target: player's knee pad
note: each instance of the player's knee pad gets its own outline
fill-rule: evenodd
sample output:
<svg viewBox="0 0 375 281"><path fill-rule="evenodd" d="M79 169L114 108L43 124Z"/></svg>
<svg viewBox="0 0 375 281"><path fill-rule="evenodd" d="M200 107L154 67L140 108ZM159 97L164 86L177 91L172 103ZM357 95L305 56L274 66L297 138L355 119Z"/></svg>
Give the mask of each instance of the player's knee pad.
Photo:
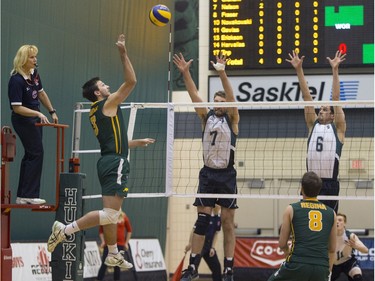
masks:
<svg viewBox="0 0 375 281"><path fill-rule="evenodd" d="M109 208L103 208L103 210L100 210L99 213L99 221L100 225L115 224L117 224L120 213L120 210L116 210Z"/></svg>
<svg viewBox="0 0 375 281"><path fill-rule="evenodd" d="M195 224L195 228L194 233L198 234L199 235L205 235L209 226L209 224L211 216L208 214L202 213L198 213L198 217L196 222Z"/></svg>
<svg viewBox="0 0 375 281"><path fill-rule="evenodd" d="M353 281L362 281L363 279L361 274L357 274L352 277Z"/></svg>

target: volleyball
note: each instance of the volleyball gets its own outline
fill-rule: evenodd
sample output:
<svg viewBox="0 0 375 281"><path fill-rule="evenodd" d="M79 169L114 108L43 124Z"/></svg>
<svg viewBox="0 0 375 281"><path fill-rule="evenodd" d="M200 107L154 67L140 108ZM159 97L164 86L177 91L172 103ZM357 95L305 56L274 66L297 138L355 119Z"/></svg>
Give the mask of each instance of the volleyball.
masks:
<svg viewBox="0 0 375 281"><path fill-rule="evenodd" d="M155 25L160 27L164 26L170 21L171 17L171 13L168 7L164 5L160 4L157 5L156 5L150 10L149 17L150 21Z"/></svg>

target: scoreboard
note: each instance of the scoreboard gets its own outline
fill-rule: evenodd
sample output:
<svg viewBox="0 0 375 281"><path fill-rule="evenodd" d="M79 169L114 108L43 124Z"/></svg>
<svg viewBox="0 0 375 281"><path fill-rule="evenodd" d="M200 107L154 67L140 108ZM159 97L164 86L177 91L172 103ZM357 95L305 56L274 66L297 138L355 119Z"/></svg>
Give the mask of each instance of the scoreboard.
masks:
<svg viewBox="0 0 375 281"><path fill-rule="evenodd" d="M210 17L209 46L210 58L222 52L230 58L227 64L227 69L246 69L291 68L290 64L285 60L294 49L301 55L305 56L304 68L326 68L328 63L326 57L334 57L336 51L340 50L348 55L344 65L352 67L374 66L374 0L253 0L210 0ZM210 69L214 68L210 65Z"/></svg>

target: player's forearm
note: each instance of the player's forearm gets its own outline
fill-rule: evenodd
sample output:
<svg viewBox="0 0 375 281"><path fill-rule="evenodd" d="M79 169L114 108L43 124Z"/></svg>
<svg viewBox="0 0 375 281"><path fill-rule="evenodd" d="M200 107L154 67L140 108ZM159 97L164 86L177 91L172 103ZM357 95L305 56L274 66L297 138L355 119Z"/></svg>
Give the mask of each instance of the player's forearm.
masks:
<svg viewBox="0 0 375 281"><path fill-rule="evenodd" d="M125 243L128 244L131 238L132 234L131 232L128 232L125 239Z"/></svg>
<svg viewBox="0 0 375 281"><path fill-rule="evenodd" d="M329 269L331 273L332 271L332 270L335 258L335 252L329 252Z"/></svg>
<svg viewBox="0 0 375 281"><path fill-rule="evenodd" d="M304 101L310 101L314 100L312 99L310 91L308 87L302 67L298 68L297 67L296 71L299 83L300 88L302 95Z"/></svg>
<svg viewBox="0 0 375 281"><path fill-rule="evenodd" d="M340 99L340 84L339 79L338 68L332 68L333 81L332 82L332 100L335 101L339 101Z"/></svg>
<svg viewBox="0 0 375 281"><path fill-rule="evenodd" d="M284 236L281 232L279 239L279 246L280 250L281 250L287 255L289 252L288 237Z"/></svg>
<svg viewBox="0 0 375 281"><path fill-rule="evenodd" d="M355 247L355 249L361 252L362 253L367 254L369 251L367 247L360 241L357 241Z"/></svg>
<svg viewBox="0 0 375 281"><path fill-rule="evenodd" d="M198 94L198 91L194 82L189 71L185 71L183 74L183 77L185 85L192 102L201 102L201 99Z"/></svg>
<svg viewBox="0 0 375 281"><path fill-rule="evenodd" d="M131 62L128 56L126 55L125 55L123 64L124 70L124 80L126 83L126 84L134 87L135 86L137 82L136 75Z"/></svg>
<svg viewBox="0 0 375 281"><path fill-rule="evenodd" d="M50 112L51 111L54 109L50 100L48 96L45 91L43 91L39 93L39 98L44 107Z"/></svg>
<svg viewBox="0 0 375 281"><path fill-rule="evenodd" d="M226 95L226 98L227 102L233 102L235 101L234 92L233 94L233 89L227 75L225 71L218 71L219 76L221 80L224 91Z"/></svg>

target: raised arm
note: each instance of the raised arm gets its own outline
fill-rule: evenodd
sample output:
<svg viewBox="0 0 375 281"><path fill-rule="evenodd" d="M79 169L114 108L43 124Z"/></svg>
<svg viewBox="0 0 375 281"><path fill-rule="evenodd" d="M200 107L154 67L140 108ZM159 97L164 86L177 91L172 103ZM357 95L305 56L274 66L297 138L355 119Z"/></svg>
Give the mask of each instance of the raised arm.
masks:
<svg viewBox="0 0 375 281"><path fill-rule="evenodd" d="M117 106L126 100L134 88L136 84L136 76L131 62L128 56L127 49L125 45L125 37L122 33L118 38L116 44L118 48L123 67L124 77L124 81L117 91L110 95L107 100L104 106L104 110L103 111L106 115L111 116L115 115L117 111Z"/></svg>
<svg viewBox="0 0 375 281"><path fill-rule="evenodd" d="M185 60L182 54L180 53L179 55L175 54L173 57L173 61L177 68L179 70L183 77L185 85L191 99L193 103L201 102L203 101L201 97L199 95L198 91L189 71L191 63L194 61L191 58L187 63ZM201 120L205 120L206 117L208 112L208 109L203 107L198 107L200 108L195 108L195 110Z"/></svg>
<svg viewBox="0 0 375 281"><path fill-rule="evenodd" d="M304 101L313 101L308 85L305 78L303 69L302 65L303 65L304 56L303 55L300 59L298 54L293 50L292 54L288 53L290 58L285 60L290 63L295 68L303 98ZM306 124L310 132L317 117L315 110L313 106L305 106L304 111Z"/></svg>
<svg viewBox="0 0 375 281"><path fill-rule="evenodd" d="M335 101L340 101L340 90L339 71L339 67L340 63L344 61L346 58L345 59L346 54L343 54L339 51L337 51L334 58L332 59L328 57L327 58L331 66L332 70L332 100ZM335 106L334 109L334 122L336 126L338 135L338 137L343 144L345 136L346 128L346 124L345 115L343 110L341 106Z"/></svg>
<svg viewBox="0 0 375 281"><path fill-rule="evenodd" d="M225 67L228 60L224 55L220 54L219 56L216 56L216 62L215 64L212 60L211 63L214 67L218 73L225 93L227 102L234 102L236 101L234 95L233 89L225 71ZM228 115L230 119L232 127L233 132L237 135L239 130L238 128L239 120L240 119L239 114L238 107L232 107L227 109Z"/></svg>

